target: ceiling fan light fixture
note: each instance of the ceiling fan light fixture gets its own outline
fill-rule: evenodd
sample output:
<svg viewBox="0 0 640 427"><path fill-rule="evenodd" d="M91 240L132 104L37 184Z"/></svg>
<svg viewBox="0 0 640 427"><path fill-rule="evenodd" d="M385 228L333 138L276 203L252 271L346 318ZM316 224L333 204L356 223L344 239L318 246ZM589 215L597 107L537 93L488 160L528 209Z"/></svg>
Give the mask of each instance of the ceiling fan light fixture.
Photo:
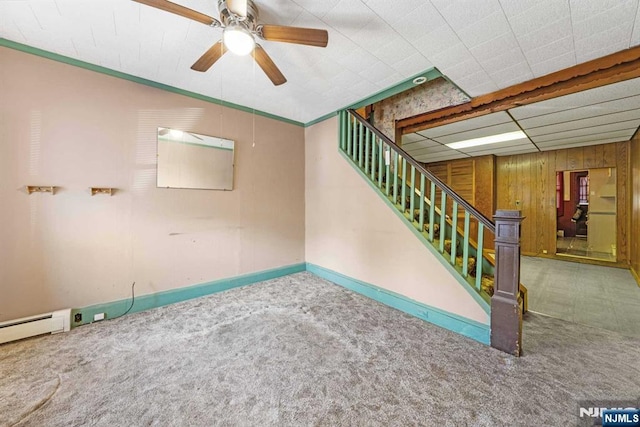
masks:
<svg viewBox="0 0 640 427"><path fill-rule="evenodd" d="M255 46L255 41L253 35L243 26L237 24L235 25L230 25L225 28L223 32L223 42L226 48L233 53L239 56L245 56L252 52Z"/></svg>

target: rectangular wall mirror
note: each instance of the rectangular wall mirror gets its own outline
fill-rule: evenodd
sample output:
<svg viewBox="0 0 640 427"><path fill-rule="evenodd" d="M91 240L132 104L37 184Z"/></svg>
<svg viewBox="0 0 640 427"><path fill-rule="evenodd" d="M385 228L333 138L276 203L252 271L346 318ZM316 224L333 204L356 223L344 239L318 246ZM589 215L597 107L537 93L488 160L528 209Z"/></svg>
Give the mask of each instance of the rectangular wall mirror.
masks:
<svg viewBox="0 0 640 427"><path fill-rule="evenodd" d="M166 188L200 189L233 190L234 156L234 141L221 138L197 134L179 130L159 127L157 134L158 147L157 172L157 187Z"/></svg>

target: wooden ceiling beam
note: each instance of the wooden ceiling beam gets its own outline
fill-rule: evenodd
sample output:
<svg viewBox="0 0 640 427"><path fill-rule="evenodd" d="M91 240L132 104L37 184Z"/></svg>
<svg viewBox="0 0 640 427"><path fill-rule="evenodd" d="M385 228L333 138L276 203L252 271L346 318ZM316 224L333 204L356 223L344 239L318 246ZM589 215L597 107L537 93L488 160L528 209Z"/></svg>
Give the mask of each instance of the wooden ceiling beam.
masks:
<svg viewBox="0 0 640 427"><path fill-rule="evenodd" d="M517 107L606 85L634 78L640 77L640 45L565 69L488 94L476 97L464 104L444 108L396 121L396 128L403 134L411 133Z"/></svg>

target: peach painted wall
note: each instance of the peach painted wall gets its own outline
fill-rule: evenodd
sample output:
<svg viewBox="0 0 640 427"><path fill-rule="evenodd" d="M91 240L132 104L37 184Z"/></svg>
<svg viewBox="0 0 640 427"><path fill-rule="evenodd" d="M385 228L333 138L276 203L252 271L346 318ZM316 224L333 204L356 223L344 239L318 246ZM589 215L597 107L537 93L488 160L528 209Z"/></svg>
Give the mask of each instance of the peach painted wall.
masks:
<svg viewBox="0 0 640 427"><path fill-rule="evenodd" d="M348 276L398 293L423 303L487 324L489 320L487 315L469 294L452 276L427 248L421 243L365 181L339 153L337 144L338 120L334 117L305 129L306 242L306 261L330 269Z"/></svg>
<svg viewBox="0 0 640 427"><path fill-rule="evenodd" d="M0 47L0 321L62 308L76 307L128 298L133 280L138 294L147 294L262 270L304 262L304 128L250 114ZM236 140L236 163L234 191L156 189L156 127L163 126ZM59 185L57 195L26 193L24 185ZM117 187L115 196L89 195L90 186Z"/></svg>

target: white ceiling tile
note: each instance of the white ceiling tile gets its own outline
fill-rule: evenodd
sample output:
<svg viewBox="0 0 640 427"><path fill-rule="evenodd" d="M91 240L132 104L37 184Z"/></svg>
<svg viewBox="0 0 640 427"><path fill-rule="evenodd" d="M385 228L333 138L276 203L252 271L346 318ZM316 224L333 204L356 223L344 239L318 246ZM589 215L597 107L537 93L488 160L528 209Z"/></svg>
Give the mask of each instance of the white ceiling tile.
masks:
<svg viewBox="0 0 640 427"><path fill-rule="evenodd" d="M367 0L366 2L367 6L387 21L392 22L405 17L411 14L416 14L425 4L424 0L410 0L396 1L393 3L393 7L389 7L389 0ZM429 4L431 8L433 7Z"/></svg>
<svg viewBox="0 0 640 427"><path fill-rule="evenodd" d="M464 46L456 34L446 23L440 26L433 28L413 43L414 46L431 61L435 63L434 57L458 46Z"/></svg>
<svg viewBox="0 0 640 427"><path fill-rule="evenodd" d="M404 143L403 147L407 150L412 150L414 151L419 149L439 147L442 148L443 144L433 140L427 139L416 133L410 135L413 137L414 138L409 139ZM404 141L404 135L402 140ZM409 136L409 135L405 135L405 136Z"/></svg>
<svg viewBox="0 0 640 427"><path fill-rule="evenodd" d="M603 120L614 121L622 121L634 118L633 113L638 110L640 101L640 96L634 96L626 99L616 100L569 109L557 109L541 108L538 112L544 111L546 113L524 119L519 119L512 113L513 117L517 119L523 128L527 129L535 127L547 126L565 122L582 120L582 122L575 124L589 126L590 120L596 120L601 116Z"/></svg>
<svg viewBox="0 0 640 427"><path fill-rule="evenodd" d="M453 28L457 30L471 26L492 14L501 11L500 3L496 0L431 0L431 2L449 23Z"/></svg>
<svg viewBox="0 0 640 427"><path fill-rule="evenodd" d="M408 56L392 65L394 69L399 72L405 77L409 77L429 69L433 67L433 64L428 60L420 53L415 53L412 55Z"/></svg>
<svg viewBox="0 0 640 427"><path fill-rule="evenodd" d="M510 27L501 9L500 9L482 19L466 27L457 29L456 32L465 45L469 48L479 45L507 34L513 37Z"/></svg>
<svg viewBox="0 0 640 427"><path fill-rule="evenodd" d="M481 145L477 146L460 149L458 150L470 154L481 151L485 151L493 149L498 149L527 146L531 145L531 141L525 137L516 140L506 141L497 143Z"/></svg>
<svg viewBox="0 0 640 427"><path fill-rule="evenodd" d="M631 24L636 16L638 3L637 0L604 0L600 1L570 0L570 5L574 30L577 39L585 37L620 25L629 26L629 34L630 36Z"/></svg>
<svg viewBox="0 0 640 427"><path fill-rule="evenodd" d="M511 70L508 72L513 73L521 74L529 69L528 65L519 47L517 45L515 48L505 51L500 51L493 55L481 58L477 58L479 62L487 73L492 76L494 74L499 74L512 67L515 65L519 65L518 70Z"/></svg>
<svg viewBox="0 0 640 427"><path fill-rule="evenodd" d="M486 154L493 154L499 157L502 156L508 156L522 154L537 152L542 151L538 149L535 146L531 145L530 147L518 148L501 150L496 152Z"/></svg>
<svg viewBox="0 0 640 427"><path fill-rule="evenodd" d="M355 33L351 36L351 40L361 47L371 52L378 50L382 46L386 44L390 41L389 34L394 34L390 27L383 21L376 17L371 23Z"/></svg>
<svg viewBox="0 0 640 427"><path fill-rule="evenodd" d="M592 2L587 2L572 0L571 5L573 24L573 28L576 46L576 54L579 62L594 58L596 53L603 52L612 52L617 49L629 47L633 25L637 12L638 0L627 0Z"/></svg>
<svg viewBox="0 0 640 427"><path fill-rule="evenodd" d="M461 74L465 75L470 71L475 72L480 67L475 58L471 55L466 47L462 43L458 43L450 49L429 57L436 67L446 75L451 77L453 79L459 78L460 73L456 70L461 70Z"/></svg>
<svg viewBox="0 0 640 427"><path fill-rule="evenodd" d="M523 34L517 34L518 42L525 53L537 50L547 46L554 46L558 53L566 53L566 38L571 40L570 50L574 50L573 34L571 30L571 23L570 18L564 18L550 23L536 31Z"/></svg>
<svg viewBox="0 0 640 427"><path fill-rule="evenodd" d="M450 75L446 75L459 86L473 86L485 83L485 82L490 81L490 77L488 75L482 68L478 67L475 72L462 75L454 79Z"/></svg>
<svg viewBox="0 0 640 427"><path fill-rule="evenodd" d="M456 81L467 78L467 76L473 76L477 79L481 77L486 79L490 79L484 70L472 56L464 60L459 61L453 64L441 63L438 64L438 69L450 79Z"/></svg>
<svg viewBox="0 0 640 427"><path fill-rule="evenodd" d="M499 89L497 85L493 81L489 80L487 82L483 83L473 86L459 85L469 96L474 97L483 95L489 93L493 92Z"/></svg>
<svg viewBox="0 0 640 427"><path fill-rule="evenodd" d="M510 78L506 80L501 81L500 88L504 88L519 84L527 81L532 79L532 73L531 73L527 71L522 74L513 76Z"/></svg>
<svg viewBox="0 0 640 427"><path fill-rule="evenodd" d="M524 50L524 54L530 65L543 63L557 57L569 54L575 58L573 38L570 34L569 36L557 39L549 44L543 45L539 45L536 48L528 50Z"/></svg>
<svg viewBox="0 0 640 427"><path fill-rule="evenodd" d="M292 26L300 14L305 10L296 3L286 0L270 0L268 1L258 1L259 13L260 22L271 24L283 25Z"/></svg>
<svg viewBox="0 0 640 427"><path fill-rule="evenodd" d="M503 88L510 86L513 84L529 80L533 78L533 75L527 62L524 60L489 74L498 87Z"/></svg>
<svg viewBox="0 0 640 427"><path fill-rule="evenodd" d="M33 9L33 12L39 24L43 30L54 31L58 29L58 24L62 18L59 8L54 0L41 0L37 8Z"/></svg>
<svg viewBox="0 0 640 427"><path fill-rule="evenodd" d="M556 119L555 115L544 116L536 117L518 121L527 132L535 128L540 128L545 130L542 132L551 132L568 130L601 125L639 119L640 117L640 111L636 109L627 111L603 115L597 115L582 119L574 120L569 120L562 122L553 121ZM597 114L597 110L592 113Z"/></svg>
<svg viewBox="0 0 640 427"><path fill-rule="evenodd" d="M383 79L372 82L367 82L371 88L374 88L374 90L370 90L369 95L377 91L384 89L390 88L402 82L406 77L399 73L395 73Z"/></svg>
<svg viewBox="0 0 640 427"><path fill-rule="evenodd" d="M424 137L435 138L481 128L512 122L512 120L506 112L498 112L470 119L420 131L418 133Z"/></svg>
<svg viewBox="0 0 640 427"><path fill-rule="evenodd" d="M382 80L388 76L393 74L396 72L391 67L387 65L380 61L377 61L376 63L369 67L360 71L359 75L370 81L378 81Z"/></svg>
<svg viewBox="0 0 640 427"><path fill-rule="evenodd" d="M345 67L355 72L360 72L376 65L380 61L371 53L362 49L354 48L348 55L339 57L332 56L332 57L336 63Z"/></svg>
<svg viewBox="0 0 640 427"><path fill-rule="evenodd" d="M593 51L608 50L606 49L613 51L613 46L623 45L628 46L630 38L630 32L625 28L613 27L598 33L591 33L589 36L575 39L575 45L578 55ZM628 29L630 31L630 25Z"/></svg>
<svg viewBox="0 0 640 427"><path fill-rule="evenodd" d="M480 61L490 58L496 55L500 55L504 53L515 49L519 49L518 43L511 33L504 33L499 36L486 42L477 44L468 50Z"/></svg>
<svg viewBox="0 0 640 427"><path fill-rule="evenodd" d="M566 68L576 65L575 60L575 56L573 52L570 52L563 55L548 59L548 60L543 62L530 64L534 77L538 77L543 76L560 70Z"/></svg>
<svg viewBox="0 0 640 427"><path fill-rule="evenodd" d="M473 156L478 156L500 152L527 151L538 151L535 145L525 138L520 140L504 142L462 149L460 151Z"/></svg>
<svg viewBox="0 0 640 427"><path fill-rule="evenodd" d="M15 41L17 42L24 43L29 41L23 33L20 30L13 20L3 20L2 24L0 27L0 32L1 30L0 36L9 40Z"/></svg>
<svg viewBox="0 0 640 427"><path fill-rule="evenodd" d="M587 135L572 137L568 137L555 140L545 140L544 137L532 137L531 139L539 146L547 146L552 143L554 144L558 143L567 144L607 140L614 138L623 138L630 139L635 132L635 129L632 130L626 129L625 130L613 131L603 134Z"/></svg>
<svg viewBox="0 0 640 427"><path fill-rule="evenodd" d="M640 44L640 7L638 7L637 10L633 26L633 30L630 43L630 47L633 46Z"/></svg>
<svg viewBox="0 0 640 427"><path fill-rule="evenodd" d="M542 1L535 1L535 4L531 5L532 2L528 1L523 2L532 6L527 9L526 13L521 13L513 15L508 15L508 20L517 37L527 34L540 32L542 30L547 30L551 26L555 26L559 22L565 22L571 19L571 12L567 0L544 0ZM518 3L514 2L502 1L503 8L506 3ZM567 29L568 33L572 32L570 25Z"/></svg>
<svg viewBox="0 0 640 427"><path fill-rule="evenodd" d="M640 95L640 78L629 80L596 88L557 98L555 98L529 105L515 108L509 111L516 119L522 119L567 109L578 108L594 104L599 104L605 102L636 95Z"/></svg>
<svg viewBox="0 0 640 427"><path fill-rule="evenodd" d="M485 127L477 128L469 131L435 137L432 138L442 144L447 144L472 139L518 131L521 129L512 121L509 122Z"/></svg>
<svg viewBox="0 0 640 427"><path fill-rule="evenodd" d="M347 0L342 0L330 10L322 17L325 22L331 22L333 27L338 30L347 37L351 37L368 25L373 21L379 20L378 16L369 8L363 3L359 1Z"/></svg>
<svg viewBox="0 0 640 427"><path fill-rule="evenodd" d="M607 124L598 126L582 127L575 129L552 133L544 128L539 128L526 132L530 137L535 138L536 142L557 140L560 139L582 136L604 134L610 132L622 130L637 129L640 125L640 119Z"/></svg>
<svg viewBox="0 0 640 427"><path fill-rule="evenodd" d="M499 0L500 5L506 16L509 20L513 17L527 12L539 4L541 0L521 0L517 1L505 0Z"/></svg>
<svg viewBox="0 0 640 427"><path fill-rule="evenodd" d="M492 154L499 156L538 152L540 151L533 143L529 142L528 143L510 147L500 148L490 151L481 151L473 153L475 157L483 155Z"/></svg>
<svg viewBox="0 0 640 427"><path fill-rule="evenodd" d="M628 46L628 41L621 41L617 44L613 44L598 50L592 50L586 45L584 51L576 50L576 54L577 62L580 63L586 62L595 59L626 49Z"/></svg>
<svg viewBox="0 0 640 427"><path fill-rule="evenodd" d="M382 61L395 68L396 63L401 62L415 54L415 48L399 36L390 38L386 36L386 40L371 49L372 53ZM425 58L421 55L420 55L423 59ZM428 67L424 67L423 70Z"/></svg>
<svg viewBox="0 0 640 427"><path fill-rule="evenodd" d="M403 145L407 143L415 142L424 140L426 139L422 136L416 133L411 133L413 134L407 134L402 136L402 141Z"/></svg>
<svg viewBox="0 0 640 427"><path fill-rule="evenodd" d="M431 163L449 160L471 157L469 155L452 150L449 152L436 155L425 155L414 158L418 161L425 163Z"/></svg>
<svg viewBox="0 0 640 427"><path fill-rule="evenodd" d="M630 137L624 136L622 137L615 137L607 139L589 141L569 143L562 143L546 145L540 145L539 147L540 151L547 151L586 146L608 144L606 143L620 142L629 140Z"/></svg>
<svg viewBox="0 0 640 427"><path fill-rule="evenodd" d="M395 5L405 2L393 2L394 7L390 8L388 0L384 0L384 8L377 7L373 9L381 16L403 37L408 41L412 43L420 38L431 29L441 27L439 26L447 25L444 19L431 3L422 1L420 6L414 10L398 18L393 19L388 12L389 9L395 9Z"/></svg>
<svg viewBox="0 0 640 427"><path fill-rule="evenodd" d="M0 2L0 11L2 11L2 20L5 21L10 18L15 24L23 28L29 32L40 31L43 29L35 14L33 9L28 2L18 1L9 2L5 1L6 2Z"/></svg>
<svg viewBox="0 0 640 427"><path fill-rule="evenodd" d="M340 0L325 0L321 1L313 0L296 0L296 3L310 13L317 17L321 18L323 17L338 4Z"/></svg>
<svg viewBox="0 0 640 427"><path fill-rule="evenodd" d="M454 150L444 145L432 145L432 146L413 149L408 148L412 156L421 156L428 155L432 156L439 155L445 155L452 152L459 152L458 150Z"/></svg>

